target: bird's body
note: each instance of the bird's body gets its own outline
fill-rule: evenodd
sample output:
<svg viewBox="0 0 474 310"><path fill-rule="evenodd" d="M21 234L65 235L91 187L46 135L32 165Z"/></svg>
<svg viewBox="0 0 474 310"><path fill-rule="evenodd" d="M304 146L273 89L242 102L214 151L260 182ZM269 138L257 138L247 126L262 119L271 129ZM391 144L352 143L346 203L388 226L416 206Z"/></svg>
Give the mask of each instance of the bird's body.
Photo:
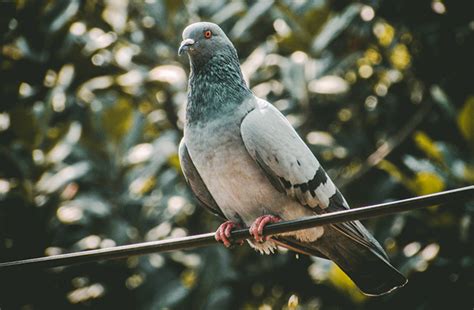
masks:
<svg viewBox="0 0 474 310"><path fill-rule="evenodd" d="M249 243L260 252L269 253L279 244L301 253L332 259L348 274L365 293L377 295L388 292L404 284L407 280L390 265L384 251L378 243L358 221L308 229L273 237L264 241L259 237L265 224L271 221L296 219L301 217L347 209L347 203L311 152L282 114L269 103L253 95L243 80L236 52L231 42L217 25L209 23L198 23L187 27L183 33L183 41L180 51L187 50L190 57L191 68L184 135L180 145L180 160L186 179L201 204L216 214L228 220L216 233L216 237L227 245L229 233L234 225L251 226L256 238Z"/></svg>
<svg viewBox="0 0 474 310"><path fill-rule="evenodd" d="M207 122L195 125L191 123L185 127L184 142L196 168L200 173L201 177L221 210L227 219L237 223L249 226L254 222L257 217L267 214L277 215L284 220L291 220L307 216L314 215L314 210L302 207L300 203L285 194L275 189L264 172L250 155L242 140L241 125L246 115L255 110L275 109L255 98L251 98L228 114L224 114ZM301 235L301 239L310 239L314 240L320 235L323 227L302 231L294 234ZM262 248L270 248L275 247L270 242ZM307 236L310 232L314 236ZM202 139L213 136L211 139ZM226 128L225 132L221 128Z"/></svg>

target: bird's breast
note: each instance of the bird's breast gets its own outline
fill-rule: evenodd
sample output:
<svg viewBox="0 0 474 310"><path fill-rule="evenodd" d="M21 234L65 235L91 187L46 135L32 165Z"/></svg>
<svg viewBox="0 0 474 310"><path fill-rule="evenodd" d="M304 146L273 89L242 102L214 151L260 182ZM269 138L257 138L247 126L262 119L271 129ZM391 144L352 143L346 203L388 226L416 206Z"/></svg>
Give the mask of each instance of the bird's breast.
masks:
<svg viewBox="0 0 474 310"><path fill-rule="evenodd" d="M310 215L313 213L304 208L297 202L274 188L261 169L248 153L240 134L240 124L229 122L221 122L217 121L206 126L194 127L187 127L185 131L185 142L194 164L211 194L227 218L236 221L242 220L246 225L250 225L257 217L266 214L278 215L284 219L288 220Z"/></svg>
<svg viewBox="0 0 474 310"><path fill-rule="evenodd" d="M221 209L228 219L235 220L242 220L247 224L263 213L262 206L263 197L269 190L264 177L248 153L240 137L239 125L229 124L219 126L215 124L209 124L208 126L199 128L188 128L185 133L185 139L188 150L195 166L207 187Z"/></svg>

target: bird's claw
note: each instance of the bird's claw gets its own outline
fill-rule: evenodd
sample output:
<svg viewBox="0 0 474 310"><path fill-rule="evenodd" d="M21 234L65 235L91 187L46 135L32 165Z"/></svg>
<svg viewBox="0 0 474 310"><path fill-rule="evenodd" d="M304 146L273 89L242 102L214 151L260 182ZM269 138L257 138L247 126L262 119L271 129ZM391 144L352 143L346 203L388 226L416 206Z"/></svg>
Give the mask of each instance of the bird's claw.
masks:
<svg viewBox="0 0 474 310"><path fill-rule="evenodd" d="M258 242L263 242L269 239L269 237L267 236L263 237L263 230L266 225L270 223L276 223L281 221L281 218L277 216L269 215L264 215L259 217L254 221L249 230L251 235L253 235L254 239Z"/></svg>
<svg viewBox="0 0 474 310"><path fill-rule="evenodd" d="M243 241L242 240L236 241L231 240L230 238L232 229L236 227L240 227L239 225L231 221L227 221L223 223L222 223L216 231L215 234L215 240L224 244L224 246L228 248L235 244L242 245Z"/></svg>

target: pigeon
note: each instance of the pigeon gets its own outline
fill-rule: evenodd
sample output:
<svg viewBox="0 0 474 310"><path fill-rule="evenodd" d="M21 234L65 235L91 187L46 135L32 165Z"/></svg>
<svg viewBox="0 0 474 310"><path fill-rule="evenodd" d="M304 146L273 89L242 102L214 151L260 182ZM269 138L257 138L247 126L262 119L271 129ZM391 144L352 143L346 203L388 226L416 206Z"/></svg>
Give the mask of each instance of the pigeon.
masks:
<svg viewBox="0 0 474 310"><path fill-rule="evenodd" d="M179 56L187 52L190 64L184 134L179 146L179 155L182 171L189 186L201 205L226 221L220 225L215 234L216 239L228 247L234 244L230 237L232 230L238 227L248 227L253 238L248 240L250 246L265 254L273 253L279 245L298 253L330 259L341 268L366 295L383 295L405 285L407 279L390 264L386 254L381 246L359 221L346 222L264 237L263 230L267 224L348 209L348 203L326 173L322 166L285 117L270 103L255 96L244 81L236 49L219 25L208 22L198 22L185 27L182 36L183 40L178 51Z"/></svg>

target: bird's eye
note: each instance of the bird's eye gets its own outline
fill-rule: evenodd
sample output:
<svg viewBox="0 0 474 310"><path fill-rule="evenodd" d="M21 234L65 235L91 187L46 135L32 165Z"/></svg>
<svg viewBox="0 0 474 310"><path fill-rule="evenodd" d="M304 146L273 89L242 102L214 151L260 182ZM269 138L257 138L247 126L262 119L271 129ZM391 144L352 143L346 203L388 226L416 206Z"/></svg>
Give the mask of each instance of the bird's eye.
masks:
<svg viewBox="0 0 474 310"><path fill-rule="evenodd" d="M204 37L207 39L211 38L212 34L213 33L209 30L208 30L204 32Z"/></svg>

